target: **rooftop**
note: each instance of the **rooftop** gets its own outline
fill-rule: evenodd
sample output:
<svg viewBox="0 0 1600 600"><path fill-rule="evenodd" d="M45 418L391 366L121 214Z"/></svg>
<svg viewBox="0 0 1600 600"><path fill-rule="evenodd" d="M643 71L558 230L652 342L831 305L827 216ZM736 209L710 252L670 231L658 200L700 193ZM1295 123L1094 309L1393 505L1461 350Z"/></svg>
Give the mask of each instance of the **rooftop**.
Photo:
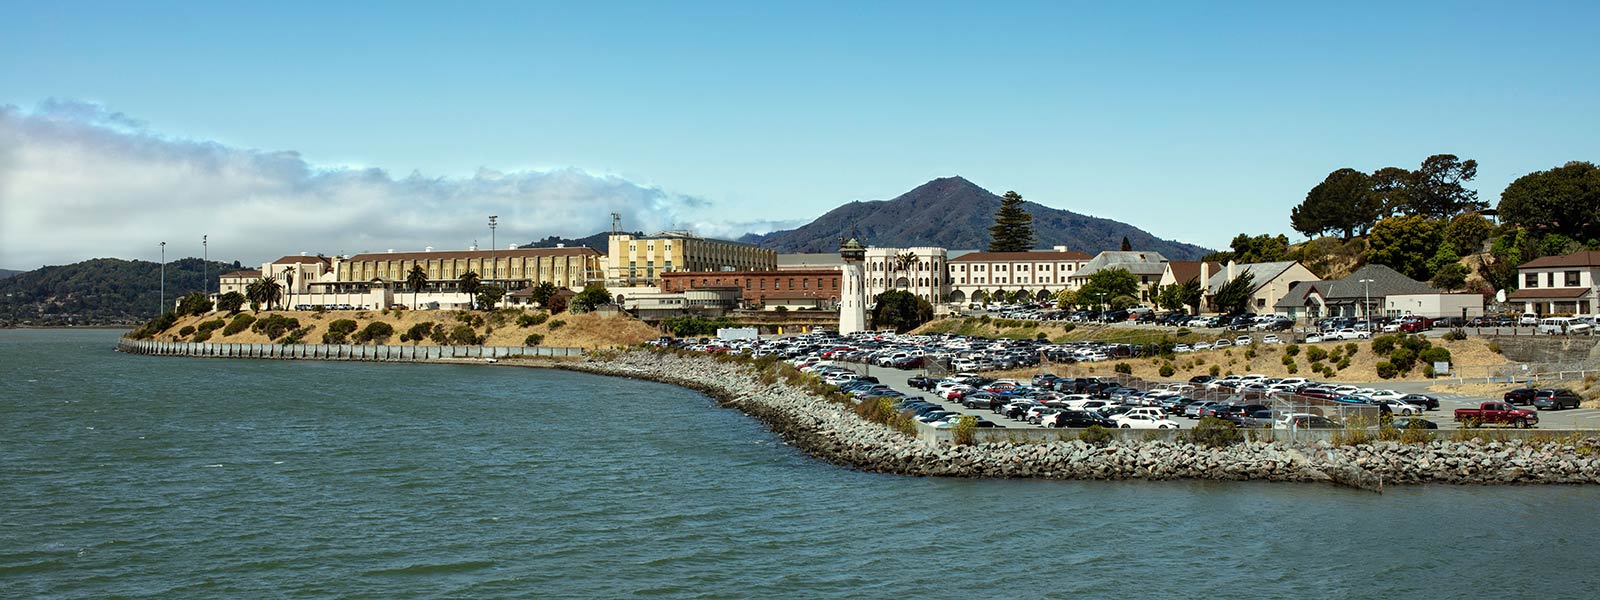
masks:
<svg viewBox="0 0 1600 600"><path fill-rule="evenodd" d="M1600 251L1582 251L1571 254L1558 256L1549 256L1538 258L1520 265L1519 268L1581 267L1593 267L1600 266Z"/></svg>
<svg viewBox="0 0 1600 600"><path fill-rule="evenodd" d="M948 262L1041 262L1064 261L1086 261L1091 259L1090 255L1074 251L1059 251L1050 250L1046 251L1000 252L977 251L963 254L954 258L950 258Z"/></svg>
<svg viewBox="0 0 1600 600"><path fill-rule="evenodd" d="M1279 261L1275 262L1235 264L1235 277L1249 272L1255 276L1252 282L1252 292L1261 288L1295 265L1297 261ZM1214 293L1229 281L1230 277L1225 266L1213 274L1207 282L1207 293Z"/></svg>
<svg viewBox="0 0 1600 600"><path fill-rule="evenodd" d="M597 251L586 247L569 247L565 248L528 248L493 250L475 250L453 251L364 253L349 257L349 261L423 260L438 259L462 259L498 257L533 257L598 256L602 255Z"/></svg>

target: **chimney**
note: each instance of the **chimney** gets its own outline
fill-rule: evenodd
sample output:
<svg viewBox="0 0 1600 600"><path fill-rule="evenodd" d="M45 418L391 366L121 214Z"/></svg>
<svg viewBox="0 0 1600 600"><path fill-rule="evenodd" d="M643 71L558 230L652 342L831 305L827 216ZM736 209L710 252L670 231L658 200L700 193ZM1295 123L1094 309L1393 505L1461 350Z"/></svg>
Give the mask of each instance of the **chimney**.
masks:
<svg viewBox="0 0 1600 600"><path fill-rule="evenodd" d="M1227 280L1232 281L1236 276L1237 267L1234 260L1230 259L1226 266Z"/></svg>
<svg viewBox="0 0 1600 600"><path fill-rule="evenodd" d="M508 245L508 250L514 250L518 248L517 244L515 243L511 243L509 244Z"/></svg>
<svg viewBox="0 0 1600 600"><path fill-rule="evenodd" d="M304 257L308 256L308 252L304 251L302 251L298 254L302 257Z"/></svg>
<svg viewBox="0 0 1600 600"><path fill-rule="evenodd" d="M1210 277L1213 275L1210 271L1210 262L1201 260L1200 263L1200 281L1203 285L1209 282Z"/></svg>
<svg viewBox="0 0 1600 600"><path fill-rule="evenodd" d="M565 244L563 243L557 243L555 248L560 249L565 248Z"/></svg>
<svg viewBox="0 0 1600 600"><path fill-rule="evenodd" d="M434 251L434 247L430 246L426 246L424 251L430 253Z"/></svg>
<svg viewBox="0 0 1600 600"><path fill-rule="evenodd" d="M390 254L394 253L394 249L390 248L385 251Z"/></svg>

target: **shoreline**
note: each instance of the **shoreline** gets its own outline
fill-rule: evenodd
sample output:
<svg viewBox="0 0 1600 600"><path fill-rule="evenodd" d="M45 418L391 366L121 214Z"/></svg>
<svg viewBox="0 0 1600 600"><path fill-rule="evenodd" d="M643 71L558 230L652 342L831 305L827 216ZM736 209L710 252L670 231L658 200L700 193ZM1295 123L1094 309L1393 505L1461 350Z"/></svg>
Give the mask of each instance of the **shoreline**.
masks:
<svg viewBox="0 0 1600 600"><path fill-rule="evenodd" d="M1339 446L1325 441L1300 443L1249 441L1214 448L1185 441L1117 441L1091 443L1062 434L1060 440L949 445L922 440L858 416L850 407L794 386L746 361L702 355L632 350L568 357L506 357L493 362L467 357L397 362L550 368L671 384L705 394L722 407L733 408L763 423L782 439L814 458L859 471L919 477L1008 478L1098 480L1189 480L1327 483L1380 492L1385 485L1437 484L1496 485L1600 483L1600 447L1593 442L1561 438L1550 440L1444 440L1409 444L1379 441Z"/></svg>

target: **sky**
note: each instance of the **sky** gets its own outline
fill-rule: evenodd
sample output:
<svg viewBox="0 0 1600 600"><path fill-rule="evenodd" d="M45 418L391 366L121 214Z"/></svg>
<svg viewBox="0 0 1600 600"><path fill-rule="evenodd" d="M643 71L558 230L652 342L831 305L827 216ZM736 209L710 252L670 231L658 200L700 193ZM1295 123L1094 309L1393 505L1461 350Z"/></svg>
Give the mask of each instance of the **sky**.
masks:
<svg viewBox="0 0 1600 600"><path fill-rule="evenodd" d="M287 254L488 246L487 215L498 215L497 245L603 231L616 211L630 231L685 228L716 237L794 227L848 201L889 199L935 177L959 175L998 193L1011 189L1040 204L1131 223L1164 238L1222 248L1238 232L1290 234L1288 211L1333 169L1416 166L1438 152L1477 160L1479 197L1492 203L1514 178L1575 160L1600 161L1600 79L1593 75L1600 3L1175 3L705 2L63 3L0 1L0 268L24 269L107 256L155 260L162 240L168 256L198 256L206 234L212 259L257 263Z"/></svg>

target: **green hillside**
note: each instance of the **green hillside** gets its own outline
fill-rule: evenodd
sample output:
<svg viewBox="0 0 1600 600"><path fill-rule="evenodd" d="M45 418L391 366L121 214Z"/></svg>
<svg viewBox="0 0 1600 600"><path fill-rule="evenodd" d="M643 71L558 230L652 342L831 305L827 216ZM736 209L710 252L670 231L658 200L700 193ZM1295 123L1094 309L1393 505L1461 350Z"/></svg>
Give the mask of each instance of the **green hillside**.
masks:
<svg viewBox="0 0 1600 600"><path fill-rule="evenodd" d="M35 325L106 325L135 324L157 316L161 281L161 263L102 258L61 266L49 266L0 279L0 326ZM170 309L171 300L186 293L202 290L203 260L196 258L184 258L166 264L166 290ZM240 269L239 263L229 264L212 261L209 268L209 275L213 281L220 273Z"/></svg>

